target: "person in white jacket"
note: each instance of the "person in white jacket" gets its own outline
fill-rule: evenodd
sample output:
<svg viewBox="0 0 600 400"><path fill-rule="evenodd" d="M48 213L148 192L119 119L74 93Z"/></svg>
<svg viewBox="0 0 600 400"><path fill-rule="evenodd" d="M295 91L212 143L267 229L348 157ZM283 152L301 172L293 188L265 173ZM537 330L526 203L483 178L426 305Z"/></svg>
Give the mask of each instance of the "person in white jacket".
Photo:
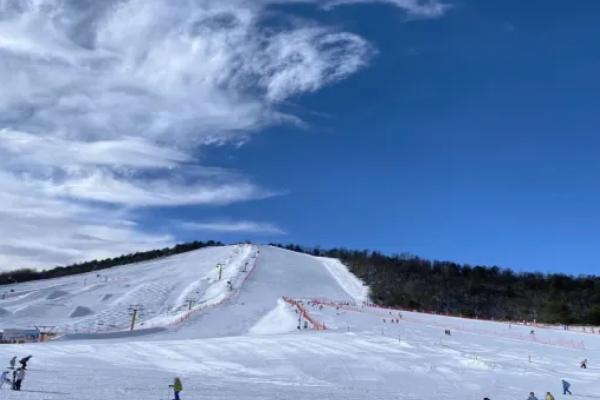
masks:
<svg viewBox="0 0 600 400"><path fill-rule="evenodd" d="M2 389L2 388L5 383L10 384L13 382L9 379L9 371L7 370L3 372L2 373L0 376L0 389Z"/></svg>

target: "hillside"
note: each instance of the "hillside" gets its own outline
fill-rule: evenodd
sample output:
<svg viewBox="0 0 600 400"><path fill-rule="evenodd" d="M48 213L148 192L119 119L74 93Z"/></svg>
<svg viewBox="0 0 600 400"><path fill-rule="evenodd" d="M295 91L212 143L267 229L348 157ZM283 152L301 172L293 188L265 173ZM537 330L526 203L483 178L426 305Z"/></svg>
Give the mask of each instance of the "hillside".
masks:
<svg viewBox="0 0 600 400"><path fill-rule="evenodd" d="M108 269L98 276L91 274L11 285L12 295L0 301L0 307L8 311L0 320L2 327L44 322L68 333L58 340L42 344L0 345L0 359L33 354L23 392L2 391L3 398L33 400L101 400L119 397L134 399L168 399L168 385L176 375L184 381L183 399L296 399L300 398L434 400L477 399L512 400L526 397L530 390L540 395L551 390L559 400L560 378L570 379L576 397L594 398L599 395L600 334L588 328L572 328L569 332L554 326L533 326L450 317L388 309L368 303L367 288L336 259L315 257L268 246L241 245L208 248L155 261ZM128 304L144 304L146 311L140 320L143 336L128 333ZM580 369L577 364L584 358L591 360L589 370ZM223 263L222 280L218 279L217 263ZM196 300L189 311L188 298ZM233 290L228 289L226 280L233 282Z"/></svg>
<svg viewBox="0 0 600 400"><path fill-rule="evenodd" d="M600 276L571 276L563 274L547 274L527 272L518 273L506 268L464 265L453 262L430 260L410 255L385 255L375 251L360 251L344 249L311 249L293 245L277 246L314 255L340 259L371 288L373 301L381 305L457 316L476 317L486 319L532 321L560 324L577 324L600 325Z"/></svg>
<svg viewBox="0 0 600 400"><path fill-rule="evenodd" d="M260 249L252 245L210 247L158 260L133 264L59 278L3 286L0 306L3 316L0 322L0 328L49 326L58 334L71 338L114 336L116 332L128 331L131 323L131 308L137 308L136 331L150 330L151 334L163 329L168 336L191 338L244 334L274 307L282 296L297 298L323 297L343 301L366 301L366 290L340 263L267 247ZM262 250L263 257L257 257Z"/></svg>

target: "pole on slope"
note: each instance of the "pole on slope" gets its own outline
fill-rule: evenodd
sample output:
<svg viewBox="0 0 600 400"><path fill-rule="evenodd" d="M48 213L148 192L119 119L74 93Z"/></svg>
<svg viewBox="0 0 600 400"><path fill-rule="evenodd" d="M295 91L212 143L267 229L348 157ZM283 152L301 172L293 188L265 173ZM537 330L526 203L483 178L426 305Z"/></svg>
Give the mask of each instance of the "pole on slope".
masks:
<svg viewBox="0 0 600 400"><path fill-rule="evenodd" d="M186 298L186 302L188 305L188 311L191 311L192 308L194 303L195 303L195 299L193 298Z"/></svg>
<svg viewBox="0 0 600 400"><path fill-rule="evenodd" d="M219 263L218 263L216 267L217 267L218 271L218 280L221 280L222 278L222 272L224 265L225 264Z"/></svg>
<svg viewBox="0 0 600 400"><path fill-rule="evenodd" d="M130 330L133 331L135 326L136 318L138 310L134 308L131 313L131 319Z"/></svg>
<svg viewBox="0 0 600 400"><path fill-rule="evenodd" d="M133 331L135 328L136 319L137 319L139 313L143 310L143 306L141 305L130 305L129 308L130 313L131 317L130 327L130 331Z"/></svg>

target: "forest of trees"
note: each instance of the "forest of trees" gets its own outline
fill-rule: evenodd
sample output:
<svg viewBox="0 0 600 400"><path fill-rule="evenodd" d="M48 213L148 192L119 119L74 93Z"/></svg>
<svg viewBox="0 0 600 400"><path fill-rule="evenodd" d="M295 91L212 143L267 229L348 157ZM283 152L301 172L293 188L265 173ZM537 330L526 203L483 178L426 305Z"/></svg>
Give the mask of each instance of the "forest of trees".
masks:
<svg viewBox="0 0 600 400"><path fill-rule="evenodd" d="M318 256L338 258L348 266L351 271L370 286L372 299L376 304L413 310L498 320L534 320L550 323L600 325L600 277L590 276L575 277L562 274L518 273L503 268L462 265L452 262L427 260L411 255L385 255L378 252L363 250L305 248L300 246L273 244L279 247ZM0 285L42 279L53 278L99 270L142 261L146 261L207 247L224 245L216 241L200 242L196 241L158 250L139 252L103 260L96 260L40 271L25 269L0 274Z"/></svg>
<svg viewBox="0 0 600 400"><path fill-rule="evenodd" d="M489 267L462 265L452 262L426 260L412 255L400 255L388 256L377 252L340 249L325 250L304 248L296 245L276 245L284 248L314 255L338 258L356 275L370 286L372 300L379 305L398 307L404 309L500 320L534 320L547 323L600 325L600 277L590 276L575 277L562 274L516 273L508 269Z"/></svg>
<svg viewBox="0 0 600 400"><path fill-rule="evenodd" d="M95 260L84 262L62 267L56 267L51 269L40 271L29 269L20 269L13 271L4 273L0 273L0 285L23 282L42 279L54 278L83 273L105 269L138 262L153 260L164 257L191 251L210 246L220 246L224 244L212 240L205 242L195 241L161 249L132 253L113 258L109 258L101 260Z"/></svg>

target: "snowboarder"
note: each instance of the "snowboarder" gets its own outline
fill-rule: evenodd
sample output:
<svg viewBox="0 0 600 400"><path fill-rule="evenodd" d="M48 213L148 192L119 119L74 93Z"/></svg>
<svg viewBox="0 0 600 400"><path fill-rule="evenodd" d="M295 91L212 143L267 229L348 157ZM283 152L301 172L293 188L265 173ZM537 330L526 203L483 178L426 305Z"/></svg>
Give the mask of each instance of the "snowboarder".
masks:
<svg viewBox="0 0 600 400"><path fill-rule="evenodd" d="M569 388L570 388L571 384L565 380L563 379L561 380L563 389L563 395L570 394L568 395L572 395L572 394Z"/></svg>
<svg viewBox="0 0 600 400"><path fill-rule="evenodd" d="M534 392L530 392L529 397L528 396L527 400L537 400L539 399L535 396Z"/></svg>
<svg viewBox="0 0 600 400"><path fill-rule="evenodd" d="M10 371L6 370L0 375L0 389L2 388L5 383L10 384L13 382L9 379L9 372Z"/></svg>
<svg viewBox="0 0 600 400"><path fill-rule="evenodd" d="M32 357L32 355L29 355L29 356L22 358L19 362L21 366L22 369L26 369L27 364L28 362Z"/></svg>
<svg viewBox="0 0 600 400"><path fill-rule="evenodd" d="M178 377L175 377L172 385L168 385L173 389L174 395L174 400L180 400L179 394L183 389L181 381Z"/></svg>
<svg viewBox="0 0 600 400"><path fill-rule="evenodd" d="M17 360L17 356L12 357L9 363L9 368L14 370L16 361Z"/></svg>
<svg viewBox="0 0 600 400"><path fill-rule="evenodd" d="M545 397L545 400L555 400L554 396L549 392L548 391Z"/></svg>
<svg viewBox="0 0 600 400"><path fill-rule="evenodd" d="M16 372L13 384L13 390L20 391L21 389L22 382L25 376L25 370L24 368L20 368L15 371Z"/></svg>
<svg viewBox="0 0 600 400"><path fill-rule="evenodd" d="M585 369L587 369L587 359L584 359L580 364L580 368Z"/></svg>

